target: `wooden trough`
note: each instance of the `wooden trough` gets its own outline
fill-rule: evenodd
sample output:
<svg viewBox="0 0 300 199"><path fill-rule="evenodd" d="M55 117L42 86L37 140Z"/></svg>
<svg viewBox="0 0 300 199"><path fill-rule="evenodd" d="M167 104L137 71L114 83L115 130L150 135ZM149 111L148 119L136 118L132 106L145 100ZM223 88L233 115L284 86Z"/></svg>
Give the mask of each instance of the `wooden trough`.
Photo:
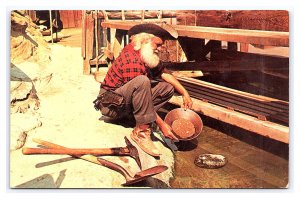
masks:
<svg viewBox="0 0 300 199"><path fill-rule="evenodd" d="M196 60L196 62L182 63L171 63L170 66L174 71L182 69L208 71L235 71L260 70L265 73L270 73L278 77L288 79L288 67L289 62L288 58L265 57L262 55L250 55L249 53L243 54L242 51L247 52L248 45L289 47L289 32L280 31L252 30L229 28L224 28L197 26L194 26L186 25L172 25L178 32L179 36L178 40L188 60ZM179 81L187 88L193 100L193 110L202 114L250 131L281 142L289 143L289 103L285 101L263 96L256 95L236 90L210 83L185 77L178 77ZM128 21L124 20L105 20L101 22L101 27L110 31L107 46L114 58L117 57L124 46L128 42L126 38L127 31L133 26L142 22L140 21ZM93 47L93 17L89 16L84 22L91 28L86 28L85 38L89 38L84 43L83 57L86 59L84 67L84 74L90 74L90 63L95 62L92 55ZM178 105L182 105L182 100L180 96L174 96L169 102ZM221 45L221 41L228 41L228 49L222 52ZM214 59L209 61L204 58L209 52ZM220 57L232 57L233 53L235 58L241 57L241 59L220 59ZM237 45L240 45L240 52L237 51ZM200 53L195 55L195 51ZM170 14L172 18L174 13ZM287 72L282 74L281 71Z"/></svg>

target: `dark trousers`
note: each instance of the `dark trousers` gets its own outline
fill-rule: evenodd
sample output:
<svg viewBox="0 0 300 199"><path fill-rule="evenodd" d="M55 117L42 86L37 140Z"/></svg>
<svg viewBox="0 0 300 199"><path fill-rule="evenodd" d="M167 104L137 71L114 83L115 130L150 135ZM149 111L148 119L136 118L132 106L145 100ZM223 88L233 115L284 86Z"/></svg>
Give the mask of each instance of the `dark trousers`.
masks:
<svg viewBox="0 0 300 199"><path fill-rule="evenodd" d="M136 77L119 88L114 91L119 94L120 94L124 97L126 105L126 111L117 114L120 119L133 114L137 125L142 124L147 124L155 121L157 116L156 115L156 111L160 109L165 103L167 103L174 93L174 87L170 84L161 80L150 80L146 75L141 75Z"/></svg>

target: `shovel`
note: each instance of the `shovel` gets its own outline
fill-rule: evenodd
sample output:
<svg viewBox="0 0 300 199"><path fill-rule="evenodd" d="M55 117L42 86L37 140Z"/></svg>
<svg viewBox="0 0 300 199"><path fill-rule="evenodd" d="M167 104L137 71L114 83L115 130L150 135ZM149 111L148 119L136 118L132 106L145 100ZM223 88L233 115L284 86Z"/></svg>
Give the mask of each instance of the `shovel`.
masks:
<svg viewBox="0 0 300 199"><path fill-rule="evenodd" d="M100 162L101 165L111 169L118 172L124 176L126 181L126 182L121 185L127 186L144 180L147 178L163 172L164 171L168 169L168 167L163 165L160 165L149 168L136 173L133 177L128 173L128 171L121 166L117 164L101 158L97 158L98 162Z"/></svg>

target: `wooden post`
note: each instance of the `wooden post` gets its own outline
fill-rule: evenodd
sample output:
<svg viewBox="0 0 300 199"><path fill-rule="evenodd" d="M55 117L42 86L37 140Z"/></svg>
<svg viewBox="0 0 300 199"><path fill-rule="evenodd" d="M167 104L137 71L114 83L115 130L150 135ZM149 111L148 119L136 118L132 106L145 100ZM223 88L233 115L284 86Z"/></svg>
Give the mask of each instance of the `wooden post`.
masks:
<svg viewBox="0 0 300 199"><path fill-rule="evenodd" d="M89 75L90 73L90 65L89 60L93 58L93 52L94 34L94 19L92 14L88 14L86 18L86 55L83 64L83 74Z"/></svg>
<svg viewBox="0 0 300 199"><path fill-rule="evenodd" d="M126 20L125 19L125 14L123 9L122 11L122 21Z"/></svg>
<svg viewBox="0 0 300 199"><path fill-rule="evenodd" d="M49 11L50 25L51 38L51 42L53 45L53 31L52 18L52 14L50 9Z"/></svg>
<svg viewBox="0 0 300 199"><path fill-rule="evenodd" d="M164 11L161 10L159 11L158 12L157 16L158 14L158 18L159 22L162 22L162 12Z"/></svg>
<svg viewBox="0 0 300 199"><path fill-rule="evenodd" d="M106 22L107 21L110 19L108 19L108 15L106 11L105 10L101 10L102 13Z"/></svg>
<svg viewBox="0 0 300 199"><path fill-rule="evenodd" d="M141 22L144 22L145 16L145 10L142 10L141 13Z"/></svg>
<svg viewBox="0 0 300 199"><path fill-rule="evenodd" d="M30 17L32 21L36 21L37 20L36 15L36 11L34 10L28 10L27 13Z"/></svg>
<svg viewBox="0 0 300 199"><path fill-rule="evenodd" d="M244 43L240 43L240 51L243 52L248 52L248 48L249 44Z"/></svg>
<svg viewBox="0 0 300 199"><path fill-rule="evenodd" d="M95 54L96 60L96 71L98 71L98 23L97 10L95 10L95 36L96 50L96 56Z"/></svg>
<svg viewBox="0 0 300 199"><path fill-rule="evenodd" d="M58 42L58 21L57 14L57 10L55 10L55 19L57 28L56 26L57 29L56 30L56 42Z"/></svg>
<svg viewBox="0 0 300 199"><path fill-rule="evenodd" d="M86 12L84 9L82 12L82 43L81 47L82 51L82 56L84 60L86 56Z"/></svg>

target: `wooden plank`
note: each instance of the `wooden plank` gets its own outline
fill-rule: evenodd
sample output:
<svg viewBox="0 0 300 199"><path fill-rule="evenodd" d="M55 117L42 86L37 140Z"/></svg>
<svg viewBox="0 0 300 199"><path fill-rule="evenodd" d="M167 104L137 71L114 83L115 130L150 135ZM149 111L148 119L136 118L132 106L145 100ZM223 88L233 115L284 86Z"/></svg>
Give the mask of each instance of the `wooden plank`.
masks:
<svg viewBox="0 0 300 199"><path fill-rule="evenodd" d="M249 46L249 44L247 43L240 43L240 51L243 52L248 52Z"/></svg>
<svg viewBox="0 0 300 199"><path fill-rule="evenodd" d="M75 26L76 28L80 28L82 24L82 11L80 10L74 10L74 14Z"/></svg>
<svg viewBox="0 0 300 199"><path fill-rule="evenodd" d="M97 65L97 63L100 64L108 64L106 60L101 60L101 57L98 56L98 60L95 58L90 60L89 63L91 65Z"/></svg>
<svg viewBox="0 0 300 199"><path fill-rule="evenodd" d="M176 13L176 19L177 23L175 24L180 25L196 25L196 10L178 10Z"/></svg>
<svg viewBox="0 0 300 199"><path fill-rule="evenodd" d="M234 42L252 44L257 44L271 46L278 46L289 47L289 32L266 31L256 30L231 29L227 28L217 28L207 27L193 26L173 25L173 26L181 37L186 37L206 39L213 40ZM133 26L139 24L139 22L110 21L108 22L102 22L102 26L106 28L113 28L125 30L129 30Z"/></svg>
<svg viewBox="0 0 300 199"><path fill-rule="evenodd" d="M285 46L285 47L289 46L289 33L287 32L263 31L257 30L231 29L227 28L218 28L204 27L196 26L198 27L190 26L184 26L174 25L174 28L179 32L177 33L181 36L197 38L203 38L211 40L227 41L232 42L244 43L253 44L257 44L273 46Z"/></svg>
<svg viewBox="0 0 300 199"><path fill-rule="evenodd" d="M85 10L59 10L59 15L61 22L62 20L63 28L77 28L82 27L82 21L83 15L81 14L85 12Z"/></svg>
<svg viewBox="0 0 300 199"><path fill-rule="evenodd" d="M27 12L32 21L36 21L37 19L36 15L36 11L34 10L28 10Z"/></svg>
<svg viewBox="0 0 300 199"><path fill-rule="evenodd" d="M74 12L73 10L69 10L68 13L69 28L75 28L76 27L75 23Z"/></svg>
<svg viewBox="0 0 300 199"><path fill-rule="evenodd" d="M63 26L63 28L68 28L69 27L68 20L68 14L66 10L59 10L60 21L61 19Z"/></svg>
<svg viewBox="0 0 300 199"><path fill-rule="evenodd" d="M274 123L267 121L263 121L251 116L240 113L215 105L192 98L193 104L192 110L193 110L202 114L216 119L233 125L261 135L285 143L289 143L289 128L285 126ZM176 105L181 106L183 101L181 96L173 96L169 102Z"/></svg>
<svg viewBox="0 0 300 199"><path fill-rule="evenodd" d="M280 71L268 70L264 70L266 69L262 70L262 73L270 75L284 79L288 80L289 78L289 71L287 70Z"/></svg>
<svg viewBox="0 0 300 199"><path fill-rule="evenodd" d="M280 31L289 32L289 15L288 11L284 10L197 10L196 13L197 26L217 27L228 28L242 29L259 30L276 31Z"/></svg>
<svg viewBox="0 0 300 199"><path fill-rule="evenodd" d="M199 70L183 70L179 71L177 70L173 70L175 71L171 71L172 75L176 77L188 77L192 78L201 77L203 76L203 72Z"/></svg>
<svg viewBox="0 0 300 199"><path fill-rule="evenodd" d="M81 16L83 17L82 24L82 41L81 50L82 56L85 60L86 54L86 16L85 11L82 11L83 15Z"/></svg>

